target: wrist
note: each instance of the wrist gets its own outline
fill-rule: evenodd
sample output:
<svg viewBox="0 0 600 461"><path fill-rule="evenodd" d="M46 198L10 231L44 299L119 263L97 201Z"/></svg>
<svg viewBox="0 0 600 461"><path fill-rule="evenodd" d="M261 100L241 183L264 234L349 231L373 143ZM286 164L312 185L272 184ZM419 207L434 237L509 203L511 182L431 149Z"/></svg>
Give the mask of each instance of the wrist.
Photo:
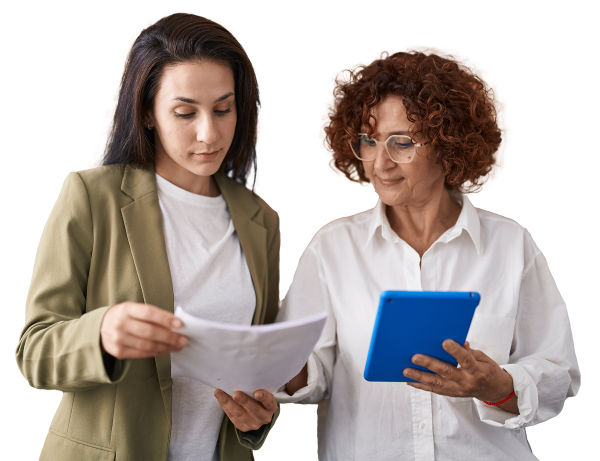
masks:
<svg viewBox="0 0 600 461"><path fill-rule="evenodd" d="M512 377L507 371L503 369L502 373L498 376L499 380L498 387L492 392L486 394L479 399L487 404L497 404L504 403L514 396L514 385Z"/></svg>
<svg viewBox="0 0 600 461"><path fill-rule="evenodd" d="M291 396L298 390L302 388L307 386L308 374L308 364L306 364L297 376L293 378L286 384L285 389L287 393Z"/></svg>

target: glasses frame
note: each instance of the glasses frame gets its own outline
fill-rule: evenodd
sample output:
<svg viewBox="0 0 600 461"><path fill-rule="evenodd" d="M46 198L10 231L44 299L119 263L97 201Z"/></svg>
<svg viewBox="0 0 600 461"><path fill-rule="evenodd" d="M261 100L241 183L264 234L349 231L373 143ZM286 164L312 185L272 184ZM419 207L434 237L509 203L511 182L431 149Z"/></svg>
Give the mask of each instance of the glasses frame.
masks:
<svg viewBox="0 0 600 461"><path fill-rule="evenodd" d="M394 163L400 164L404 164L411 163L415 156L414 154L408 162L402 162L394 160L388 148L387 144L392 137L396 137L401 136L405 137L410 138L415 153L416 155L416 147L422 147L430 142L415 143L410 136L404 135L392 135L388 137L385 141L379 141L373 138L369 138L367 133L358 133L358 137L363 136L367 137L367 139L376 143L376 148L378 144L383 144L388 156ZM375 157L372 159L363 159L358 156L354 150L352 141L350 139L348 142L350 146L352 152L356 158L364 162L368 162L375 161L377 157Z"/></svg>

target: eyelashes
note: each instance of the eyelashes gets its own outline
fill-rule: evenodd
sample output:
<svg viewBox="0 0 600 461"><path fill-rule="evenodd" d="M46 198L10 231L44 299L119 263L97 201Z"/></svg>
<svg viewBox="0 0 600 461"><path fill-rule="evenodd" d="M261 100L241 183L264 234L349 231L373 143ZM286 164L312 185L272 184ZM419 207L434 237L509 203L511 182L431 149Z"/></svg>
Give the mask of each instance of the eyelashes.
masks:
<svg viewBox="0 0 600 461"><path fill-rule="evenodd" d="M194 114L194 112L185 114L183 114L175 112L175 116L178 118L187 119L191 118ZM214 113L219 117L223 116L231 112L231 108L226 109L228 110L215 110Z"/></svg>

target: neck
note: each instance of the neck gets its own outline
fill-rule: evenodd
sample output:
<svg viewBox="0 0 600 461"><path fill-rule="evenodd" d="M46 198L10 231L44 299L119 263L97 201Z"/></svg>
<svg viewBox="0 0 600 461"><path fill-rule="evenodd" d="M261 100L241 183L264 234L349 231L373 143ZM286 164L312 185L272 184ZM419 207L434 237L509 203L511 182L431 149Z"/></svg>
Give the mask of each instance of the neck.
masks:
<svg viewBox="0 0 600 461"><path fill-rule="evenodd" d="M409 244L422 258L424 254L443 233L455 224L460 214L461 208L451 197L449 191L443 186L432 191L428 196L422 199L399 205L386 206L386 214L391 227L399 237Z"/></svg>
<svg viewBox="0 0 600 461"><path fill-rule="evenodd" d="M189 192L199 195L210 197L216 197L220 195L220 191L213 176L203 176L197 175L182 167L175 162L164 152L158 152L158 148L157 151L155 165L155 172L160 176L176 186Z"/></svg>

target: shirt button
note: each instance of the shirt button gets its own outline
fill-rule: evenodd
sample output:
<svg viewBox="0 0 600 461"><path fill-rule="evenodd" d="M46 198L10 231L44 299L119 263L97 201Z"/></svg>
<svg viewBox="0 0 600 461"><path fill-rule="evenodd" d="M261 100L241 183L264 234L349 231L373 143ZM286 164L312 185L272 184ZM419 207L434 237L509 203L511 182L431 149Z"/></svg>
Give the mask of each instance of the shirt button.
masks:
<svg viewBox="0 0 600 461"><path fill-rule="evenodd" d="M423 422L422 421L419 425L419 429L424 430L426 429L426 424Z"/></svg>

